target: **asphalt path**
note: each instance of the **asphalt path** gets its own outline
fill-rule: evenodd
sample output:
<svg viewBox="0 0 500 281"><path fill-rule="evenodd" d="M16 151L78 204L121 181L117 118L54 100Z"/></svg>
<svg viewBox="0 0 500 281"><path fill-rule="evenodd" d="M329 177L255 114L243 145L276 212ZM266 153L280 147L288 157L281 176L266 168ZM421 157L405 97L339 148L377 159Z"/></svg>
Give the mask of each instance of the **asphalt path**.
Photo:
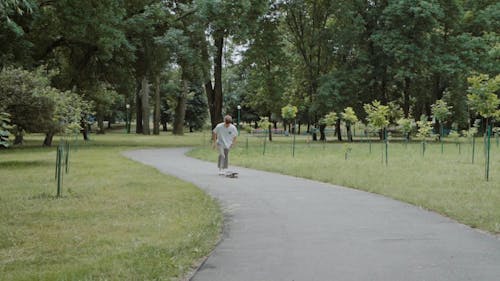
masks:
<svg viewBox="0 0 500 281"><path fill-rule="evenodd" d="M435 213L404 203L381 196L361 191L299 178L238 167L233 168L241 174L235 179L219 176L216 164L191 158L184 155L189 149L177 149L157 149L130 151L125 153L127 157L156 168L162 172L195 184L219 201L225 213L225 225L221 241L191 280L198 281L309 281L322 280L357 281L372 280L389 281L393 280L416 281L447 280L500 281L500 239L496 236L475 230Z"/></svg>

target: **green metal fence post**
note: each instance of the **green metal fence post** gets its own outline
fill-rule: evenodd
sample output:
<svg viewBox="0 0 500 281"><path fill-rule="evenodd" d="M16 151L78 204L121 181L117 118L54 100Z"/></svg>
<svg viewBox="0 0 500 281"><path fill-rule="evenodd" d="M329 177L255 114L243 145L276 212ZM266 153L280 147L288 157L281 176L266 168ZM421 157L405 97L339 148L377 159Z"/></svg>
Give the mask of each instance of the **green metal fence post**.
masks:
<svg viewBox="0 0 500 281"><path fill-rule="evenodd" d="M387 167L388 165L388 133L386 127L384 130L385 146L385 161Z"/></svg>
<svg viewBox="0 0 500 281"><path fill-rule="evenodd" d="M65 158L65 173L67 174L69 171L69 159L70 149L70 145L68 141L65 141L65 151L66 149Z"/></svg>
<svg viewBox="0 0 500 281"><path fill-rule="evenodd" d="M475 154L475 139L473 135L472 140L472 164L474 164Z"/></svg>
<svg viewBox="0 0 500 281"><path fill-rule="evenodd" d="M263 147L263 151L262 155L265 155L266 148L267 134L265 130L264 140Z"/></svg>
<svg viewBox="0 0 500 281"><path fill-rule="evenodd" d="M487 129L487 147L486 164L486 180L489 181L490 159L490 152L491 140L490 142L491 136L491 127L490 125Z"/></svg>
<svg viewBox="0 0 500 281"><path fill-rule="evenodd" d="M57 197L61 197L62 181L62 160L63 148L61 144L58 146L57 153L57 167L56 171L57 177Z"/></svg>

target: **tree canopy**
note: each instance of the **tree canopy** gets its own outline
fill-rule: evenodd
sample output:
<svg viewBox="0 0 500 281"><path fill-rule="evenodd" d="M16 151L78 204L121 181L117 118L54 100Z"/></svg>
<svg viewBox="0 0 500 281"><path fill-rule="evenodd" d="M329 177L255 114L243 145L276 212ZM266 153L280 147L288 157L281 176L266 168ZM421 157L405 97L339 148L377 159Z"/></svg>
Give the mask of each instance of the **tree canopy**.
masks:
<svg viewBox="0 0 500 281"><path fill-rule="evenodd" d="M31 93L22 96L16 109L2 100L0 112L9 113L11 124L28 131L44 131L54 112L65 112L57 107L66 105L58 96L83 104L80 124L84 124L86 115L94 115L104 133L103 121L127 115L125 104L131 105L137 133L150 134L148 117L153 116L153 134L159 134L159 124L168 119L161 109L168 107L172 113L175 133L182 133L185 124L194 129L201 127L207 116L212 127L222 120L223 114L236 112L236 107L240 104L242 121L250 121L265 117L272 123L283 121L281 109L290 103L298 108L294 120L308 128L326 128L321 119L328 113L335 112L344 119L336 119L336 131L340 132L341 122L354 123L348 116L355 116L364 122L375 118L373 111L365 111L365 105L377 100L376 108L388 108L387 121L394 124L403 117L407 120L423 115L436 115L431 106L440 100L446 102L449 112L444 125L455 124L457 130L469 128L475 113L484 118L496 117L498 110L498 87L484 91L484 77L497 77L500 73L500 2L492 0L398 0L394 1L246 0L126 0L78 1L0 0L0 66L3 70L37 73L33 79L26 78L25 83L40 84L58 95L44 94L46 101L39 98L35 103ZM30 124L22 115L31 106L40 106L40 124ZM5 97L28 92L15 88L14 84L3 84L1 95ZM41 66L49 75L40 75ZM483 108L482 104L489 104L490 108Z"/></svg>

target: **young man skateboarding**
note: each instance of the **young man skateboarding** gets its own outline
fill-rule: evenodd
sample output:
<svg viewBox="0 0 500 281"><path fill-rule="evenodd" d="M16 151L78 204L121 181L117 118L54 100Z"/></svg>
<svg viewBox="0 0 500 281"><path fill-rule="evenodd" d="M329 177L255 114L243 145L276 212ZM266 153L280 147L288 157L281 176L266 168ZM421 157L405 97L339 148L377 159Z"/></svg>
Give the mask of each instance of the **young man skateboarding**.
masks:
<svg viewBox="0 0 500 281"><path fill-rule="evenodd" d="M225 171L224 170L228 168L228 157L229 151L236 143L236 138L238 134L237 128L232 124L232 118L229 114L224 117L224 122L219 124L214 128L213 133L213 149L217 148L219 153L218 161L219 175L224 175Z"/></svg>

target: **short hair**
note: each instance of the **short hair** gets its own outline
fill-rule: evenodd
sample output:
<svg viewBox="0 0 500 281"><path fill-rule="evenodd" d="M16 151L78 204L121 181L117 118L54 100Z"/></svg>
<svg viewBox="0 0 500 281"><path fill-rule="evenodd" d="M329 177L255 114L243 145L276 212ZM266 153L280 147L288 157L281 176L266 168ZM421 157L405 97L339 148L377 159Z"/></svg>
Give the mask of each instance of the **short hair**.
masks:
<svg viewBox="0 0 500 281"><path fill-rule="evenodd" d="M230 115L226 115L224 118L224 122L231 123L232 121L232 117Z"/></svg>

